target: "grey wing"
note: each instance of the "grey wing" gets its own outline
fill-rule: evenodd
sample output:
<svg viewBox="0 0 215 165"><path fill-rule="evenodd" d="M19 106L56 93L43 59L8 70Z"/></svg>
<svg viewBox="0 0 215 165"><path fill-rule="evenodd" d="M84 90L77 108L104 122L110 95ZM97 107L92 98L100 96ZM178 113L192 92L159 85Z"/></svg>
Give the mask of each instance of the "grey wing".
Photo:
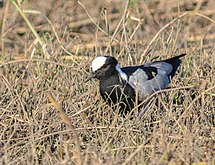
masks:
<svg viewBox="0 0 215 165"><path fill-rule="evenodd" d="M151 63L147 63L143 66L148 67L154 67L161 71L166 72L164 73L168 75L172 72L173 68L172 65L168 63L164 62L149 62Z"/></svg>
<svg viewBox="0 0 215 165"><path fill-rule="evenodd" d="M147 97L156 91L167 88L170 82L169 76L167 76L171 73L172 69L172 65L165 62L154 62L150 63L147 63L142 67L133 72L129 77L128 82L131 87L137 91L138 91L138 97L139 101L142 101ZM149 72L153 67L153 71L154 71L154 68L156 68L156 72ZM153 78L151 74L151 73L153 74Z"/></svg>

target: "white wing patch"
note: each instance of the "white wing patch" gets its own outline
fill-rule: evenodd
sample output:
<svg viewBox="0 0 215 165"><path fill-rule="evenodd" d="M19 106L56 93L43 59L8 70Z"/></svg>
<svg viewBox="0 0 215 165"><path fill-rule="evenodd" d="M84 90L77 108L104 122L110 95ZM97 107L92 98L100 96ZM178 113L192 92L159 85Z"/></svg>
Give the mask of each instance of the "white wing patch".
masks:
<svg viewBox="0 0 215 165"><path fill-rule="evenodd" d="M108 57L101 56L96 58L92 61L92 63L91 67L93 72L94 72L99 69L104 65L107 58Z"/></svg>

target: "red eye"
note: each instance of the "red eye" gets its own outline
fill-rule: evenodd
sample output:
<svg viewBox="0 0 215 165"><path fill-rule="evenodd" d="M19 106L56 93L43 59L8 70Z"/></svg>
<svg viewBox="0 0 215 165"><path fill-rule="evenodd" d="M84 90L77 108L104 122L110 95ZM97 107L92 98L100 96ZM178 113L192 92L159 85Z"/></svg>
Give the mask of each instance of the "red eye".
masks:
<svg viewBox="0 0 215 165"><path fill-rule="evenodd" d="M104 69L105 69L109 66L105 64L101 67Z"/></svg>

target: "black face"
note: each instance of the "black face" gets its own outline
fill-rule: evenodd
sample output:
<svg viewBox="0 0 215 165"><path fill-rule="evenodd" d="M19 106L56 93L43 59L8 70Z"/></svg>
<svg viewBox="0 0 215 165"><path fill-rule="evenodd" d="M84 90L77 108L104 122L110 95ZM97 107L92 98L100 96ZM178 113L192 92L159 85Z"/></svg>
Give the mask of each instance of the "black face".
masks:
<svg viewBox="0 0 215 165"><path fill-rule="evenodd" d="M92 78L102 79L103 78L107 76L107 77L113 75L116 71L115 67L118 63L116 59L114 57L108 56L104 56L107 58L103 66L99 69L91 73L86 80L87 81L91 79Z"/></svg>

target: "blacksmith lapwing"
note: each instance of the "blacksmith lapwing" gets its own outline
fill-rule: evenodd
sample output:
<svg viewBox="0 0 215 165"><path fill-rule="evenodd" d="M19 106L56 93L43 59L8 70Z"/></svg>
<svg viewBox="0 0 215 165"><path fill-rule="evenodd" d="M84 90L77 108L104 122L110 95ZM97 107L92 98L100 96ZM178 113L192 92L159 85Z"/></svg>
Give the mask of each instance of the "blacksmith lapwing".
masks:
<svg viewBox="0 0 215 165"><path fill-rule="evenodd" d="M122 114L127 114L127 112L130 112L135 105L135 100L139 100L139 103L147 97L152 94L156 91L167 88L170 82L170 79L175 75L176 71L182 61L179 59L187 54L183 54L161 61L156 61L147 63L143 65L135 66L122 67L122 68L118 65L118 61L112 56L101 56L97 57L93 60L91 65L92 73L87 77L86 82L92 78L97 78L99 81L100 91L101 97L111 105L118 105L120 107L119 112Z"/></svg>

